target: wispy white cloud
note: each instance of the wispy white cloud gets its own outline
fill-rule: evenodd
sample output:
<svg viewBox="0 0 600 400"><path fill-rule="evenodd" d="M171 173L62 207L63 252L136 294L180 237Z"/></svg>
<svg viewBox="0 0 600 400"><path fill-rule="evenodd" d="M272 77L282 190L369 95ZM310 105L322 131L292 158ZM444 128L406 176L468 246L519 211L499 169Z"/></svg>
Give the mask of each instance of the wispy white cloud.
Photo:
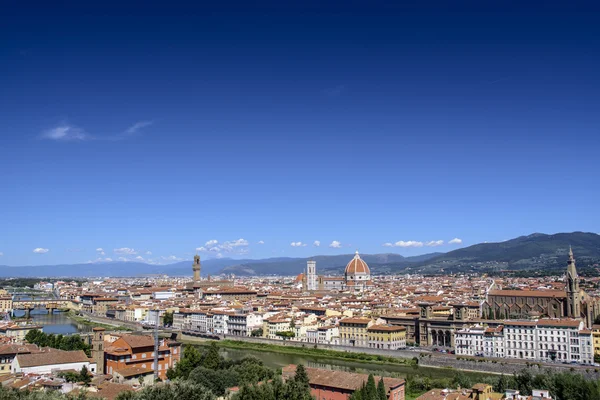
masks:
<svg viewBox="0 0 600 400"><path fill-rule="evenodd" d="M152 255L152 252L150 251L146 251L145 254L148 255Z"/></svg>
<svg viewBox="0 0 600 400"><path fill-rule="evenodd" d="M384 247L399 247L403 248L418 247L423 247L424 243L423 242L410 240L411 241L398 241L394 243L392 243L388 242L383 244Z"/></svg>
<svg viewBox="0 0 600 400"><path fill-rule="evenodd" d="M341 248L342 246L341 242L335 240L331 242L329 246L331 248Z"/></svg>
<svg viewBox="0 0 600 400"><path fill-rule="evenodd" d="M98 254L99 255L105 255L105 252L103 248L97 248L96 251Z"/></svg>
<svg viewBox="0 0 600 400"><path fill-rule="evenodd" d="M260 240L256 243L260 245L262 245L266 243L262 240Z"/></svg>
<svg viewBox="0 0 600 400"><path fill-rule="evenodd" d="M49 252L50 250L46 248L35 248L33 251L33 253L40 254L44 254Z"/></svg>
<svg viewBox="0 0 600 400"><path fill-rule="evenodd" d="M44 140L45 139L60 141L80 141L92 138L83 129L67 124L62 124L50 129L43 132L41 136Z"/></svg>
<svg viewBox="0 0 600 400"><path fill-rule="evenodd" d="M459 238L455 238L451 240L447 243L452 244L462 244L463 240Z"/></svg>
<svg viewBox="0 0 600 400"><path fill-rule="evenodd" d="M249 241L245 239L241 238L236 240L219 243L219 241L214 239L206 242L204 246L197 247L196 251L202 252L223 253L229 253L236 254L240 255L249 253L248 252Z"/></svg>
<svg viewBox="0 0 600 400"><path fill-rule="evenodd" d="M135 134L136 133L142 129L149 126L153 124L153 121L147 121L141 121L137 122L128 128L125 132L126 134L131 135Z"/></svg>
<svg viewBox="0 0 600 400"><path fill-rule="evenodd" d="M144 261L144 258L142 256L138 256L134 258L139 261Z"/></svg>
<svg viewBox="0 0 600 400"><path fill-rule="evenodd" d="M181 261L184 259L173 255L171 255L166 257L164 256L163 256L160 258L166 261Z"/></svg>
<svg viewBox="0 0 600 400"><path fill-rule="evenodd" d="M306 247L306 244L301 242L292 242L289 244L293 247Z"/></svg>
<svg viewBox="0 0 600 400"><path fill-rule="evenodd" d="M320 241L316 240L313 242L313 246L318 247L320 247L321 243Z"/></svg>
<svg viewBox="0 0 600 400"><path fill-rule="evenodd" d="M444 241L442 240L438 240L436 241L430 241L424 244L427 246L430 247L435 247L440 246L444 244Z"/></svg>
<svg viewBox="0 0 600 400"><path fill-rule="evenodd" d="M95 140L118 141L134 135L138 133L144 128L153 124L154 121L146 120L137 122L122 132L110 135L92 135L85 130L72 124L67 123L63 123L50 129L43 131L40 137L43 139L58 141L74 141Z"/></svg>
<svg viewBox="0 0 600 400"><path fill-rule="evenodd" d="M133 255L137 254L137 251L135 249L131 248L124 247L122 248L117 248L113 250L115 254L129 255Z"/></svg>

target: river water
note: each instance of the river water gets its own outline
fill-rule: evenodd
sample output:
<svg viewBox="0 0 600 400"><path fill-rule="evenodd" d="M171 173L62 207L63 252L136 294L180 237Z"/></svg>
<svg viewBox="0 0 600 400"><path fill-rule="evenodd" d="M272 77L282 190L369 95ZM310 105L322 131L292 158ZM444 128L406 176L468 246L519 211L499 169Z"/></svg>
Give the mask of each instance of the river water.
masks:
<svg viewBox="0 0 600 400"><path fill-rule="evenodd" d="M47 310L33 309L30 314L33 323L42 326L45 333L61 334L64 335L82 332L90 332L92 327L87 325L79 324L68 318L66 313L56 311L52 314L48 314ZM15 310L15 318L23 317L25 316L25 312L21 310Z"/></svg>
<svg viewBox="0 0 600 400"><path fill-rule="evenodd" d="M291 354L263 351L243 349L228 349L221 349L221 354L226 358L237 360L241 359L247 356L253 356L263 361L266 366L273 368L281 368L290 364L302 364L308 367L364 373L372 373L376 375L400 377L404 378L415 375L428 376L432 378L453 377L458 371L439 368L423 367L421 366L415 367L404 365L365 363ZM486 376L486 374L473 372L460 371L460 374L467 375L476 381L478 377Z"/></svg>

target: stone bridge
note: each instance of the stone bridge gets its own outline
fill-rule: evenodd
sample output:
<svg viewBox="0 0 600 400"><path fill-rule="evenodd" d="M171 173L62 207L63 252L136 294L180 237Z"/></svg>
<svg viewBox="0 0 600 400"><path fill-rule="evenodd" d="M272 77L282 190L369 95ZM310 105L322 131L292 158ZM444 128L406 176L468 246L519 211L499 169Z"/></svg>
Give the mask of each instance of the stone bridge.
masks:
<svg viewBox="0 0 600 400"><path fill-rule="evenodd" d="M41 299L39 300L13 300L12 305L13 316L15 310L24 310L26 314L26 317L29 317L30 310L43 308L47 310L51 314L54 310L61 309L73 309L73 304L70 300L48 299Z"/></svg>

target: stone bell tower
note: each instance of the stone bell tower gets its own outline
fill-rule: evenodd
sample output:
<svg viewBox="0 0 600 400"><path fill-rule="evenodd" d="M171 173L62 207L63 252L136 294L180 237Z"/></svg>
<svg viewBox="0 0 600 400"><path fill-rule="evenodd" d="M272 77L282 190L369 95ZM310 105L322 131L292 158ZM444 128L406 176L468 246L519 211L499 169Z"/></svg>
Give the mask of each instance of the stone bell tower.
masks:
<svg viewBox="0 0 600 400"><path fill-rule="evenodd" d="M577 318L581 317L581 294L579 284L579 278L576 269L574 256L571 247L569 250L569 256L567 264L567 276L566 274L567 282L566 286L567 298L567 315L570 317Z"/></svg>
<svg viewBox="0 0 600 400"><path fill-rule="evenodd" d="M92 359L96 362L97 366L97 374L105 374L104 367L104 337L105 329L98 327L93 328L92 346L91 351Z"/></svg>
<svg viewBox="0 0 600 400"><path fill-rule="evenodd" d="M193 281L195 282L199 282L200 280L201 266L200 260L200 256L196 254L194 257L193 270Z"/></svg>

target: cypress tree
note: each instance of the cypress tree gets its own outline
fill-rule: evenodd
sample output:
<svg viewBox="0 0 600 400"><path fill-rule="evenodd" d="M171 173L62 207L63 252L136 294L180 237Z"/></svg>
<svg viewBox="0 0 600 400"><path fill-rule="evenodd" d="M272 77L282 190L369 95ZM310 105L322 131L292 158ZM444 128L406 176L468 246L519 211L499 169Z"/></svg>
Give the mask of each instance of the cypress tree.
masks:
<svg viewBox="0 0 600 400"><path fill-rule="evenodd" d="M388 400L384 383L383 378L384 377L380 377L377 388L378 394L378 399L381 400Z"/></svg>
<svg viewBox="0 0 600 400"><path fill-rule="evenodd" d="M378 396L377 389L374 378L372 374L369 374L369 375L365 389L365 394L366 399L371 400L376 400Z"/></svg>

